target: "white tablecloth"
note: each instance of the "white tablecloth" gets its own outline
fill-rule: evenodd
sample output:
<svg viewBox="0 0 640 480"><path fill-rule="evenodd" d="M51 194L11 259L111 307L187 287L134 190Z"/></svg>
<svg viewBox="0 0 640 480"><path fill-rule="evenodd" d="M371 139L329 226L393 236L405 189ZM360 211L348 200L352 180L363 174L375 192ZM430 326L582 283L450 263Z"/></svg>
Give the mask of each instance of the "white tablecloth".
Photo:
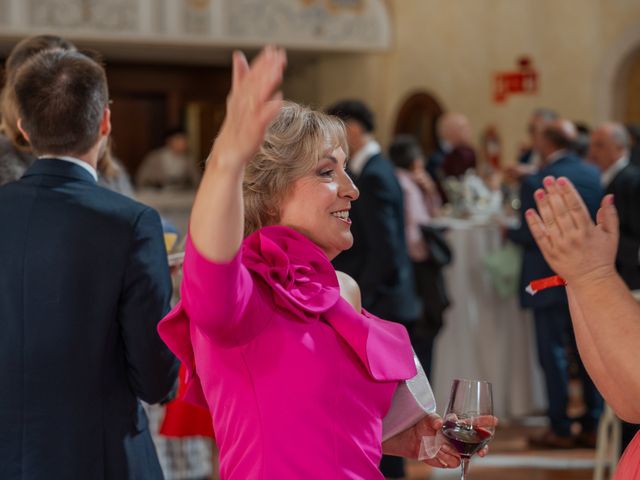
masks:
<svg viewBox="0 0 640 480"><path fill-rule="evenodd" d="M502 244L501 227L498 223L485 220L445 219L436 220L438 224L449 228L446 235L454 252L454 263L445 269L445 276L452 303L445 313L445 324L436 340L434 355L434 370L431 380L440 414L446 409L452 380L456 378L480 379L492 382L495 414L502 418L514 418L545 409L545 392L541 374L537 361L532 314L520 309L516 297L505 299L498 295L482 262L484 257L500 248Z"/></svg>

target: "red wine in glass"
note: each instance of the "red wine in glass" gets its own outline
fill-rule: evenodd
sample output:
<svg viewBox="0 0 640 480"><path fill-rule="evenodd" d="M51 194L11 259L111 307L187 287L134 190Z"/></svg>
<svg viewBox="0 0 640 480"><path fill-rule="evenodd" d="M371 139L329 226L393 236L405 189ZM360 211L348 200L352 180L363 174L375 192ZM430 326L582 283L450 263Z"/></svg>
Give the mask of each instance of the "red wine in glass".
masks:
<svg viewBox="0 0 640 480"><path fill-rule="evenodd" d="M493 435L490 431L485 428L467 424L463 422L448 421L443 424L442 432L452 446L463 456L469 458L487 445Z"/></svg>

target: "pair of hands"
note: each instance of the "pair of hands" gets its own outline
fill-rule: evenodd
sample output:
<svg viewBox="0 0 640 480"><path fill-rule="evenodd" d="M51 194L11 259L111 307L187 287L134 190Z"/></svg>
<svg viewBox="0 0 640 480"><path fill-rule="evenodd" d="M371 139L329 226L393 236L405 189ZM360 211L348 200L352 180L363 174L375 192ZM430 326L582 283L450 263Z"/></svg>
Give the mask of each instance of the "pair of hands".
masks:
<svg viewBox="0 0 640 480"><path fill-rule="evenodd" d="M575 285L585 282L592 282L615 276L615 258L618 245L619 232L618 228L619 222L612 195L606 195L603 199L594 224L584 203L575 188L567 178L544 177L544 189L538 189L534 195L539 212L531 209L524 214L534 238L551 268L569 283Z"/></svg>
<svg viewBox="0 0 640 480"><path fill-rule="evenodd" d="M441 417L435 413L430 413L410 429L408 429L389 439L383 443L383 453L408 458L417 459L420 451L422 437L427 436L435 436L442 429L443 421ZM424 460L424 463L431 466L441 468L457 468L460 464L460 454L452 446L445 442L435 457L431 459ZM486 446L477 454L483 458L488 452L488 448ZM497 419L491 416L491 422L494 427L497 423Z"/></svg>

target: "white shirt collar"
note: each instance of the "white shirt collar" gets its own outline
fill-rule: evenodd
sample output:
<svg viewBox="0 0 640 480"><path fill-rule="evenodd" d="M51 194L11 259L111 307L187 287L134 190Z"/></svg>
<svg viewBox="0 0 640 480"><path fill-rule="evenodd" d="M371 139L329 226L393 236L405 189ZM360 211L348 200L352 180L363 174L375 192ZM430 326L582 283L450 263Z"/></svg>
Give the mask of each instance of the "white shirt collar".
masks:
<svg viewBox="0 0 640 480"><path fill-rule="evenodd" d="M545 165L546 166L550 165L568 154L568 150L566 149L561 149L555 151L548 156L546 160Z"/></svg>
<svg viewBox="0 0 640 480"><path fill-rule="evenodd" d="M38 159L49 158L56 159L66 161L77 165L83 168L90 173L96 182L98 181L97 171L91 165L86 162L73 157L68 156L48 155L40 155Z"/></svg>
<svg viewBox="0 0 640 480"><path fill-rule="evenodd" d="M621 157L606 170L602 173L601 178L601 183L603 187L607 187L613 180L618 173L626 167L629 163L629 159L627 155L624 155Z"/></svg>
<svg viewBox="0 0 640 480"><path fill-rule="evenodd" d="M356 176L360 175L369 158L381 152L381 147L374 139L370 139L365 145L351 156L348 165L350 171Z"/></svg>

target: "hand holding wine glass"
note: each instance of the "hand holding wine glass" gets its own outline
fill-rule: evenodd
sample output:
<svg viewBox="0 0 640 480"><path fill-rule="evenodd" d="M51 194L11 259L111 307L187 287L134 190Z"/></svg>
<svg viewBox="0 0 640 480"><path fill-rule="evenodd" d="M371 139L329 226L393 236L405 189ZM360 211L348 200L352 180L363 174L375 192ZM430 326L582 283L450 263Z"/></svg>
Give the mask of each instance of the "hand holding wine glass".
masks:
<svg viewBox="0 0 640 480"><path fill-rule="evenodd" d="M470 458L485 447L493 437L497 423L497 418L493 416L492 388L490 382L456 379L453 383L449 403L444 418L442 433L449 442L461 455L461 480L464 480Z"/></svg>

